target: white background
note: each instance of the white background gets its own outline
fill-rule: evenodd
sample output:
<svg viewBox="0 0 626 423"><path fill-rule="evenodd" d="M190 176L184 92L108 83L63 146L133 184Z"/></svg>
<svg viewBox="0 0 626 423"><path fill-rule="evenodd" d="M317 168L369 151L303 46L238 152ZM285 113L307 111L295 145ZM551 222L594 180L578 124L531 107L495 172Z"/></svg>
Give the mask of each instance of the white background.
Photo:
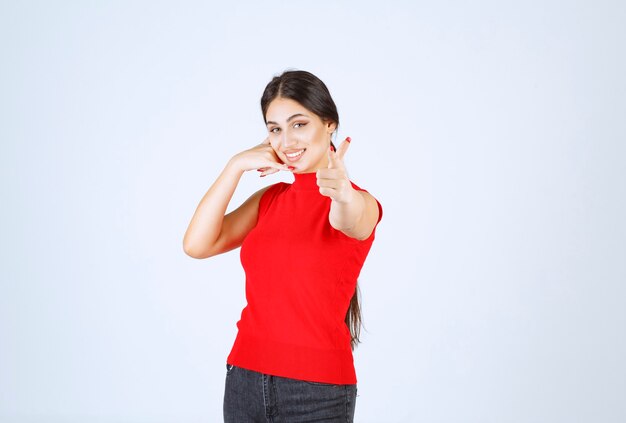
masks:
<svg viewBox="0 0 626 423"><path fill-rule="evenodd" d="M622 422L626 420L626 287L626 171L626 5L620 1L430 2L296 1L231 2L67 2L3 1L0 7L1 271L0 300L0 420L8 422L221 422L225 363L244 301L244 277L237 250L206 261L185 256L181 240L197 204L230 157L266 137L258 100L271 77L289 68L309 70L330 88L340 113L339 139L353 137L346 163L352 180L375 195L385 208L376 239L359 279L366 332L355 356L359 387L355 422ZM236 206L260 186L292 178L287 173L262 179L246 173L230 205Z"/></svg>

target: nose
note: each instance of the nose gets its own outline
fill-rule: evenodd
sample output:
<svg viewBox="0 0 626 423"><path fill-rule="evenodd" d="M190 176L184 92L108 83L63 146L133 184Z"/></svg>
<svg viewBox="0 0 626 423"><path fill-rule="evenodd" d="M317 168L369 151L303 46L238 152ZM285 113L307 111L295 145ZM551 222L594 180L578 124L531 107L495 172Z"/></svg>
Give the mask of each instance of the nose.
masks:
<svg viewBox="0 0 626 423"><path fill-rule="evenodd" d="M296 142L291 135L290 135L285 132L283 132L281 143L283 147L287 148L295 144L296 144Z"/></svg>

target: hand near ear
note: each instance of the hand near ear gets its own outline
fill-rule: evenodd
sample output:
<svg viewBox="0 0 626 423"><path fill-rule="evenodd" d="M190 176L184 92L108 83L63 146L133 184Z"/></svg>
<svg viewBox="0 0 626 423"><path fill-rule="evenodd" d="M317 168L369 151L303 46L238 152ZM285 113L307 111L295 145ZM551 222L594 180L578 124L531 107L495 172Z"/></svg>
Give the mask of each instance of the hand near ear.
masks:
<svg viewBox="0 0 626 423"><path fill-rule="evenodd" d="M334 201L341 203L347 203L352 199L355 192L348 177L345 165L343 159L350 145L350 139L348 136L342 143L336 151L333 151L332 146L329 148L328 155L329 160L328 164L328 168L318 170L316 175L320 193L325 196L329 197Z"/></svg>

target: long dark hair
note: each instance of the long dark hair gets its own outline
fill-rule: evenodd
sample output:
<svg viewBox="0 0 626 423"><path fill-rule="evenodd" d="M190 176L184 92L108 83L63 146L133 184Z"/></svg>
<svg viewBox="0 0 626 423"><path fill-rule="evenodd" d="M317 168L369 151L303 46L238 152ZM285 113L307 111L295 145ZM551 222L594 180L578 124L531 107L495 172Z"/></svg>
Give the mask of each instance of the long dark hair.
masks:
<svg viewBox="0 0 626 423"><path fill-rule="evenodd" d="M274 99L279 97L294 100L310 111L318 116L324 121L334 122L336 126L335 132L339 127L339 117L336 106L326 85L317 77L309 72L301 70L288 70L275 77L268 83L261 98L261 107L264 121L267 123L266 115L268 107ZM345 323L349 329L351 337L351 350L355 348L360 341L359 337L362 319L360 305L358 280L345 317ZM335 147L331 138L331 145Z"/></svg>

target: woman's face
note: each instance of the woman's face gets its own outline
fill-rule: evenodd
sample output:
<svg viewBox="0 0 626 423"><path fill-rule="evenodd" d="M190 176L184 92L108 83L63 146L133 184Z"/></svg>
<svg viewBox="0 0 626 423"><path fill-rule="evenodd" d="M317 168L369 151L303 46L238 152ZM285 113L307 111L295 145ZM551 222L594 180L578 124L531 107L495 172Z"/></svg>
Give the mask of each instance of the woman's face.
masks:
<svg viewBox="0 0 626 423"><path fill-rule="evenodd" d="M336 127L335 123L322 121L320 117L311 112L294 100L278 97L270 103L266 113L267 126L270 142L279 158L287 165L295 167L293 173L306 173L313 172L328 165L328 152L331 136Z"/></svg>

